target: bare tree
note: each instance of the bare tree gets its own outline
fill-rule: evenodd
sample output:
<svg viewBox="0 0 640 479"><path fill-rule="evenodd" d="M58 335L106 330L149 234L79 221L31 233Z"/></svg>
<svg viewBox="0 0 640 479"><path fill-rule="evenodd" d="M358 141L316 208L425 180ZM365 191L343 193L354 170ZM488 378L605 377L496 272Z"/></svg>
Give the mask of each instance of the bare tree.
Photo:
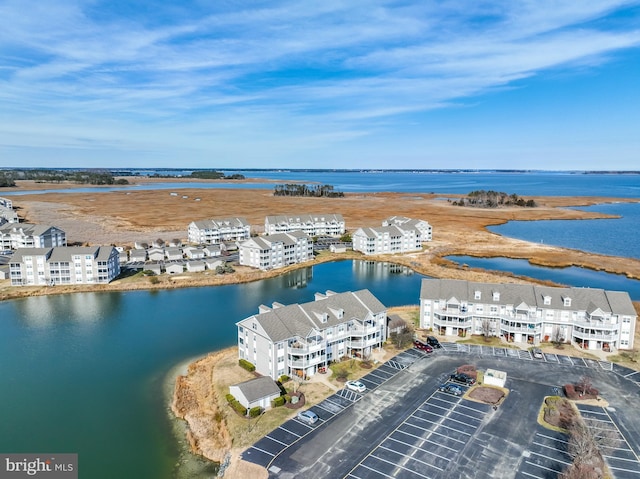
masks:
<svg viewBox="0 0 640 479"><path fill-rule="evenodd" d="M565 340L561 329L559 326L555 326L553 330L552 337L552 343L556 348L560 348L564 341Z"/></svg>
<svg viewBox="0 0 640 479"><path fill-rule="evenodd" d="M575 384L577 390L579 390L581 396L585 394L589 394L592 389L592 385L591 378L585 375L580 378L580 379L576 385Z"/></svg>
<svg viewBox="0 0 640 479"><path fill-rule="evenodd" d="M487 318L486 318L482 320L481 324L481 328L483 336L485 341L488 341L491 334L491 320Z"/></svg>

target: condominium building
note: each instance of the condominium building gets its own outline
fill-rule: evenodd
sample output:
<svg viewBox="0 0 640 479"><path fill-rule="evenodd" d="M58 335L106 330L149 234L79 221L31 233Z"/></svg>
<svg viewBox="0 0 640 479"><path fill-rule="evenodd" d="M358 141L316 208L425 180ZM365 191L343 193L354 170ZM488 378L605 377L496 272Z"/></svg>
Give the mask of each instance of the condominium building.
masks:
<svg viewBox="0 0 640 479"><path fill-rule="evenodd" d="M322 235L331 236L342 236L345 232L345 220L341 214L302 214L300 215L278 215L266 216L264 232L269 235L294 231L302 231L310 236L318 236Z"/></svg>
<svg viewBox="0 0 640 479"><path fill-rule="evenodd" d="M388 226L395 225L404 230L411 229L417 230L419 233L419 238L421 242L427 242L432 240L432 226L427 221L400 216L392 216L382 221L382 226Z"/></svg>
<svg viewBox="0 0 640 479"><path fill-rule="evenodd" d="M254 237L244 242L239 245L239 264L266 270L275 269L294 264L305 262L313 259L313 246L311 238L306 234L301 231L293 231L289 233L285 233Z"/></svg>
<svg viewBox="0 0 640 479"><path fill-rule="evenodd" d="M370 228L360 228L355 231L352 236L352 245L354 251L359 251L366 255L387 254L404 253L409 252L420 251L422 248L420 232L414 228L405 229L395 225Z"/></svg>
<svg viewBox="0 0 640 479"><path fill-rule="evenodd" d="M120 275L119 254L115 247L108 246L98 246L94 247L66 247L44 248L19 248L10 258L10 278L12 286L108 283Z"/></svg>
<svg viewBox="0 0 640 479"><path fill-rule="evenodd" d="M21 223L7 223L0 226L0 249L39 248L47 248L63 246L67 246L66 233L62 230L54 226L50 226Z"/></svg>
<svg viewBox="0 0 640 479"><path fill-rule="evenodd" d="M254 364L258 373L276 379L284 374L291 376L309 377L326 368L330 362L346 357L368 358L374 348L381 347L387 336L387 308L369 291L365 289L354 292L336 293L327 290L326 294L316 293L314 301L302 304L284 305L275 302L272 307L260 306L258 313L237 323L239 357Z"/></svg>
<svg viewBox="0 0 640 479"><path fill-rule="evenodd" d="M226 241L243 241L250 238L250 226L246 219L238 217L233 218L211 219L191 222L188 227L188 242L196 244L219 244Z"/></svg>
<svg viewBox="0 0 640 479"><path fill-rule="evenodd" d="M6 222L13 223L19 223L19 218L17 214L13 208L11 199L5 198L0 197L0 225Z"/></svg>
<svg viewBox="0 0 640 479"><path fill-rule="evenodd" d="M513 284L496 284L444 279L423 279L420 293L420 326L447 335L465 336L471 334L481 334L500 337L509 342L536 344L549 341L569 342L580 348L595 350L632 349L633 345L637 315L628 293L589 288L559 287Z"/></svg>

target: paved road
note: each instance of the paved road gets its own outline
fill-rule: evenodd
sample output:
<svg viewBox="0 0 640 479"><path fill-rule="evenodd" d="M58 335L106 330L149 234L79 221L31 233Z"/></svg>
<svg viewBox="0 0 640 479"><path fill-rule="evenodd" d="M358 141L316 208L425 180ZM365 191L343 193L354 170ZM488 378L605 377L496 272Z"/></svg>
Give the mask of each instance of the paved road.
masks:
<svg viewBox="0 0 640 479"><path fill-rule="evenodd" d="M432 355L410 351L374 370L362 380L369 389L363 394L342 390L313 408L322 419L317 425L307 426L296 420L289 421L244 453L242 458L264 465L274 478L314 478L339 477L353 479L403 477L435 479L457 477L545 478L556 477L570 462L566 449L566 437L537 425L537 415L544 396L554 394L554 388L588 375L610 404L610 408L596 407L583 411L602 421L593 423L614 430L619 444L606 452L605 457L615 478L624 479L640 479L640 391L632 371L614 368L610 363L565 361L562 356L548 355L540 361L507 351L484 351L483 347L461 352L450 345ZM440 392L438 387L455 367L466 363L475 364L479 369L496 368L507 372L508 397L498 409Z"/></svg>

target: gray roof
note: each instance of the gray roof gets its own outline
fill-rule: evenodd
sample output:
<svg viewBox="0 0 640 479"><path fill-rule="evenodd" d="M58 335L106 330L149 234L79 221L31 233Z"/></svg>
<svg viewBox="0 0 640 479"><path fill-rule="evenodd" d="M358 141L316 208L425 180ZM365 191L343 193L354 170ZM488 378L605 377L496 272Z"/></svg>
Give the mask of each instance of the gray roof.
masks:
<svg viewBox="0 0 640 479"><path fill-rule="evenodd" d="M420 299L428 298L450 300L454 298L460 301L491 303L519 306L524 303L530 307L574 311L586 311L591 313L599 308L605 314L609 313L636 316L636 313L628 293L617 291L607 291L602 289L570 287L554 287L506 283L498 284L474 282L462 280L440 279L423 279L421 284ZM476 290L482 295L480 300L474 299ZM493 297L494 292L499 293L499 299L494 302ZM571 299L570 305L565 306L565 298ZM544 304L545 296L550 299L550 304Z"/></svg>
<svg viewBox="0 0 640 479"><path fill-rule="evenodd" d="M287 215L268 215L265 219L267 223L274 224L281 223L279 224L300 223L308 223L331 222L331 221L338 222L344 222L344 217L340 214L289 214Z"/></svg>
<svg viewBox="0 0 640 479"><path fill-rule="evenodd" d="M308 303L279 306L241 321L238 324L255 320L260 324L273 343L296 337L306 338L315 330L321 330L356 319L363 320L370 314L375 314L386 311L386 307L368 290L364 289L356 292L334 293L329 292L325 295L315 295L318 299Z"/></svg>
<svg viewBox="0 0 640 479"><path fill-rule="evenodd" d="M13 230L18 231L22 230L23 234L29 236L40 236L46 233L52 229L63 231L58 228L53 226L48 225L44 225L24 223L7 223L0 226L0 232L6 234L10 234Z"/></svg>
<svg viewBox="0 0 640 479"><path fill-rule="evenodd" d="M10 263L19 263L23 261L23 256L48 256L53 248L20 248L15 251L11 257Z"/></svg>
<svg viewBox="0 0 640 479"><path fill-rule="evenodd" d="M228 218L214 219L209 219L198 221L191 222L200 229L217 229L233 227L245 227L250 225L245 218L237 217L232 217Z"/></svg>
<svg viewBox="0 0 640 479"><path fill-rule="evenodd" d="M253 379L234 385L240 389L247 400L251 403L262 398L280 394L281 393L280 389L272 378L265 376Z"/></svg>

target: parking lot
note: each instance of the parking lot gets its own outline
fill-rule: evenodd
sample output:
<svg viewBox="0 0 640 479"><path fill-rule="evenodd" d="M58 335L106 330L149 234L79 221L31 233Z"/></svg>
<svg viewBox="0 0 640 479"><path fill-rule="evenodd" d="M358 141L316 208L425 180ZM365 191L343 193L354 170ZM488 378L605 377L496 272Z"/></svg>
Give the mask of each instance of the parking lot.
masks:
<svg viewBox="0 0 640 479"><path fill-rule="evenodd" d="M613 477L621 479L640 479L640 420L637 416L639 373L604 361L587 360L546 353L542 359L534 359L528 351L448 343L431 355L414 349L402 353L359 379L368 387L363 394L343 389L311 408L321 418L316 424L309 426L293 418L243 452L243 459L259 464L268 469L271 477L341 477L355 479L394 477L438 478L459 477L493 477L546 478L555 477L572 462L567 452L566 436L537 425L537 412L545 396L557 393L563 384L588 374L610 404L609 408L586 406L580 413L592 420L589 427L610 429L616 436L615 444L602 450ZM489 367L507 371L509 394L497 411L487 405L442 392L438 389L455 367L467 363L475 364L480 370Z"/></svg>

